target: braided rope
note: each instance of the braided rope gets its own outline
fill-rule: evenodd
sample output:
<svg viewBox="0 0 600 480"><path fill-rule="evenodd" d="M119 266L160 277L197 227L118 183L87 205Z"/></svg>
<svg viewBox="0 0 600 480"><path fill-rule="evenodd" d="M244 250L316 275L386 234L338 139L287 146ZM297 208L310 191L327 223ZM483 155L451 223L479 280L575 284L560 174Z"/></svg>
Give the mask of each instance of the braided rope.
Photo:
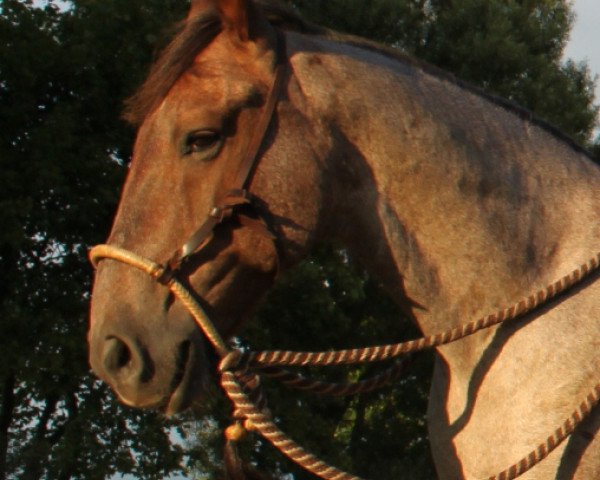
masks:
<svg viewBox="0 0 600 480"><path fill-rule="evenodd" d="M244 425L246 429L257 431L274 446L293 461L314 475L327 480L363 480L360 478L338 469L324 462L309 452L292 440L275 425L271 418L270 414L262 412L257 408L237 381L235 375L231 372L222 372L221 384L224 390L238 411L246 420Z"/></svg>
<svg viewBox="0 0 600 480"><path fill-rule="evenodd" d="M192 315L194 320L221 357L225 356L229 353L229 349L218 332L213 324L208 318L199 304L187 288L180 283L176 278L173 277L165 284L178 299L182 302ZM96 268L99 261L106 258L118 261L127 264L145 272L156 280L160 279L166 271L164 267L150 260L144 258L134 253L121 248L107 245L100 245L92 248L89 254L92 263Z"/></svg>
<svg viewBox="0 0 600 480"><path fill-rule="evenodd" d="M563 423L559 428L534 450L525 457L508 468L499 473L488 478L487 480L514 480L532 468L544 459L562 443L574 430L583 420L587 418L592 411L600 402L600 383L594 389L571 415Z"/></svg>
<svg viewBox="0 0 600 480"><path fill-rule="evenodd" d="M273 378L290 388L322 395L331 396L349 396L361 393L368 393L383 388L401 377L405 370L406 362L401 361L379 374L361 381L349 383L333 383L317 380L292 372L276 367L268 367L260 370L267 377Z"/></svg>
<svg viewBox="0 0 600 480"><path fill-rule="evenodd" d="M436 334L418 339L400 343L365 348L334 351L320 352L268 351L249 353L248 363L252 366L260 367L271 366L325 366L377 362L408 354L449 344L488 328L515 319L533 311L542 304L551 300L581 281L600 267L600 252L594 258L546 288L521 300L507 308L503 309L464 325Z"/></svg>
<svg viewBox="0 0 600 480"><path fill-rule="evenodd" d="M230 350L220 336L216 329L199 304L181 283L174 276L165 284L188 309L195 321L213 345L222 359L219 369L221 373L221 385L235 407L234 418L245 418L244 427L248 430L256 430L284 454L311 473L326 480L364 480L338 469L324 462L305 450L287 436L275 425L267 411L262 406L265 401L259 387L259 376L251 373L239 365L242 358L239 352ZM161 278L165 270L161 265L121 248L101 244L90 251L90 258L93 265L97 266L100 260L107 258L119 261L144 271L157 280ZM233 440L242 436L237 422L225 431ZM240 383L251 392L252 401ZM233 443L227 435L229 447ZM263 408L256 407L257 403Z"/></svg>
<svg viewBox="0 0 600 480"><path fill-rule="evenodd" d="M374 362L450 343L489 327L522 316L583 280L600 266L600 252L596 257L552 285L507 308L460 327L421 339L387 346L327 352L290 352L278 351L243 354L229 349L192 294L174 277L165 284L188 309L196 322L222 358L219 370L221 374L221 385L235 407L235 418L244 419L244 427L249 430L256 430L289 458L313 474L327 480L362 480L324 462L305 450L284 434L274 423L264 405L265 400L259 387L260 377L247 369L256 367L294 387L334 395L343 395L372 390L390 381L401 369L402 363L375 377L355 384L330 384L308 379L296 374L269 367L284 365L302 366L309 365L322 366ZM486 480L513 480L535 466L561 444L600 402L600 384L598 384L567 420L544 442L527 456L507 469ZM101 244L90 251L90 258L95 267L102 258L108 258L122 262L144 271L159 281L165 272L165 267L121 248ZM233 432L228 439L228 444L242 436L241 425L237 422L225 432Z"/></svg>

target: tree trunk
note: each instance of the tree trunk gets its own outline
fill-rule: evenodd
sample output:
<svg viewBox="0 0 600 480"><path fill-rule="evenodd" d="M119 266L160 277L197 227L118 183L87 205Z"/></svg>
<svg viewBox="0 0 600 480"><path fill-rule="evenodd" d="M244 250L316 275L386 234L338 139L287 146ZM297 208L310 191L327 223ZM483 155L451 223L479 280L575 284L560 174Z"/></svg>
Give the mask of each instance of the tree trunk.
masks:
<svg viewBox="0 0 600 480"><path fill-rule="evenodd" d="M43 462L46 458L51 446L47 437L48 427L48 423L55 412L59 399L59 395L50 395L46 400L45 406L41 414L37 428L36 433L32 439L30 444L26 449L23 456L25 461L23 480L38 480L42 475L42 468Z"/></svg>

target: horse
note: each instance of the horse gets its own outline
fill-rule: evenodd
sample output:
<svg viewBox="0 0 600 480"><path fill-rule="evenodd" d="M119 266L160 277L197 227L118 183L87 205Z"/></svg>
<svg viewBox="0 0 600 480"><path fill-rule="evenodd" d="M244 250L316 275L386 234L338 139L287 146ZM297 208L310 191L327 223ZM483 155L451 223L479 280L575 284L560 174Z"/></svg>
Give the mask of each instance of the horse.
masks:
<svg viewBox="0 0 600 480"><path fill-rule="evenodd" d="M600 251L600 170L583 148L525 110L475 89L434 68L367 41L323 31L278 8L248 0L194 0L178 34L154 65L145 83L128 104L127 118L139 126L131 165L108 243L173 266L172 272L194 292L222 337L231 337L251 315L280 272L302 260L319 242L339 242L380 281L426 336L453 327L510 304L564 276ZM443 480L486 478L529 452L567 417L597 382L600 362L600 285L596 274L555 301L514 322L504 323L437 350L428 410L430 439L438 477ZM159 408L172 415L200 402L210 379L211 349L186 310L168 290L139 271L113 261L101 261L93 285L89 334L90 362L95 373L112 387L123 403L138 408ZM596 408L563 445L521 477L528 480L600 478L600 411ZM247 161L248 151L256 152L256 161Z"/></svg>

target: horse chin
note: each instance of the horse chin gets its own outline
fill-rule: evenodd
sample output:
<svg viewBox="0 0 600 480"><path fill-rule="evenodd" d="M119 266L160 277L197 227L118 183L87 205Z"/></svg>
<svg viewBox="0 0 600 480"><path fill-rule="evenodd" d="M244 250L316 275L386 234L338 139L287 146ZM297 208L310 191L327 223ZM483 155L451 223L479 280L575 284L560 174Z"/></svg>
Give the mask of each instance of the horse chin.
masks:
<svg viewBox="0 0 600 480"><path fill-rule="evenodd" d="M208 372L206 355L193 345L189 344L179 359L177 368L172 383L172 393L163 405L161 409L168 418L183 412L192 407L201 400L205 396L208 389L208 382L209 376Z"/></svg>

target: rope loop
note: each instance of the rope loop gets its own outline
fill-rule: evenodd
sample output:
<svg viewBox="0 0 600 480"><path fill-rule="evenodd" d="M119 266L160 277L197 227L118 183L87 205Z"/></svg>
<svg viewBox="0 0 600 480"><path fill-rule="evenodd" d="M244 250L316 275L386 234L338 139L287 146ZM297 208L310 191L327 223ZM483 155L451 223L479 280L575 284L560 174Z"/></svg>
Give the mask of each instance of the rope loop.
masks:
<svg viewBox="0 0 600 480"><path fill-rule="evenodd" d="M244 439L248 432L244 425L239 421L237 421L225 429L224 434L227 441L234 442L239 442Z"/></svg>
<svg viewBox="0 0 600 480"><path fill-rule="evenodd" d="M227 371L233 371L239 369L243 358L243 352L238 349L232 349L222 358L218 366L218 370L220 374L221 374ZM247 370L244 367L243 370Z"/></svg>
<svg viewBox="0 0 600 480"><path fill-rule="evenodd" d="M90 259L95 267L103 259L108 258L119 261L144 271L160 283L166 281L166 285L188 310L199 327L221 358L218 368L221 385L234 407L233 417L236 421L225 430L227 469L240 478L244 470L235 445L250 431L256 431L292 460L316 476L328 480L362 480L357 477L330 466L305 450L288 437L275 425L260 384L260 377L254 370L258 370L292 387L330 395L345 395L370 391L383 386L398 377L403 366L401 362L382 374L354 384L328 384L306 378L276 367L295 366L358 364L385 360L422 350L448 344L487 328L518 317L531 311L587 278L600 267L600 254L579 268L548 287L507 308L458 328L420 339L398 344L333 352L244 352L238 349L232 349L227 345L194 296L174 275L169 276L165 267L123 249L101 244L90 251ZM560 445L600 402L600 385L599 383L574 412L549 438L526 457L488 480L513 480L535 466Z"/></svg>

